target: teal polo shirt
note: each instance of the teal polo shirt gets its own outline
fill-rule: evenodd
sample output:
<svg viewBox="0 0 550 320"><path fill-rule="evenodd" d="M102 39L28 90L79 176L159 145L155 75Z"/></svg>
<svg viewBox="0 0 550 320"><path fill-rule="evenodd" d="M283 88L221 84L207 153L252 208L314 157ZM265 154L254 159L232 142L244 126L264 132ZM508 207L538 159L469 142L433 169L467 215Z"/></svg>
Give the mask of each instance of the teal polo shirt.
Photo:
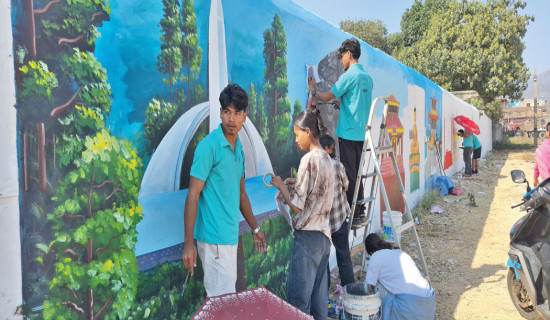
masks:
<svg viewBox="0 0 550 320"><path fill-rule="evenodd" d="M467 136L464 136L463 139L463 146L464 148L471 147L473 148L473 133L466 131L465 130L465 134L467 134Z"/></svg>
<svg viewBox="0 0 550 320"><path fill-rule="evenodd" d="M357 141L363 141L365 137L365 127L368 121L372 100L372 95L373 83L371 77L366 73L361 64L355 63L349 67L347 71L339 77L339 79L331 89L336 98L340 98L340 107L339 118L336 133L338 137L348 140Z"/></svg>
<svg viewBox="0 0 550 320"><path fill-rule="evenodd" d="M475 150L479 148L481 148L482 145L481 144L478 138L475 134L471 134L473 139L473 149Z"/></svg>
<svg viewBox="0 0 550 320"><path fill-rule="evenodd" d="M225 137L221 125L202 140L196 148L190 174L193 177L205 182L203 189L199 197L198 209L194 232L194 238L204 243L226 245L234 245L238 243L240 213L240 182L245 173L245 159L241 141L237 138L234 150Z"/></svg>

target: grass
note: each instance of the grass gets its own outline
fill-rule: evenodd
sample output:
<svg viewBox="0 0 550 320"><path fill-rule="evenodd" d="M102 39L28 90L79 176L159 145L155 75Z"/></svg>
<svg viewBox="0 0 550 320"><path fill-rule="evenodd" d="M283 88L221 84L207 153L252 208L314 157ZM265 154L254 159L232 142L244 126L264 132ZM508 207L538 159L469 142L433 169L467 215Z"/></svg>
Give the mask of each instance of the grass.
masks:
<svg viewBox="0 0 550 320"><path fill-rule="evenodd" d="M534 150L534 138L524 137L506 137L501 141L493 144L493 150ZM542 141L542 139L538 139L539 145Z"/></svg>
<svg viewBox="0 0 550 320"><path fill-rule="evenodd" d="M426 192L419 202L417 206L413 209L412 213L413 217L420 217L424 214L429 212L432 206L443 197L440 194L439 190L431 190L433 191Z"/></svg>

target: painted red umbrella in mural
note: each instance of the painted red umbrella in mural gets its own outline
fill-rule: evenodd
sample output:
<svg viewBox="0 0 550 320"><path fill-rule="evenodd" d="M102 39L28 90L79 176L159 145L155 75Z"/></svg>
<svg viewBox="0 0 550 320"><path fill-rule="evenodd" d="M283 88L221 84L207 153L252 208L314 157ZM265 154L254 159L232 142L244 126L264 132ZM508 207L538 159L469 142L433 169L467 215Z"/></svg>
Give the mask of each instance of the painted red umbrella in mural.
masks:
<svg viewBox="0 0 550 320"><path fill-rule="evenodd" d="M454 121L468 131L478 135L480 134L480 130L478 125L472 120L465 116L461 115L454 117Z"/></svg>
<svg viewBox="0 0 550 320"><path fill-rule="evenodd" d="M310 315L306 314L288 303L262 286L232 294L228 294L220 296L207 298L201 308L194 313L193 320L222 320L245 319L259 319L274 320L283 319L310 320L314 318Z"/></svg>

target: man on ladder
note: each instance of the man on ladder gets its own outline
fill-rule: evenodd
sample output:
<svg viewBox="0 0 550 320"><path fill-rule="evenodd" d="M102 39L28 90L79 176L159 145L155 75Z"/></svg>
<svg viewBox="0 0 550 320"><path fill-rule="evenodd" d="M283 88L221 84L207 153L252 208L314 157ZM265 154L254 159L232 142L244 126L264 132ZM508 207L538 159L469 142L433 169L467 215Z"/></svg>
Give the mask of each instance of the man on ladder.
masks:
<svg viewBox="0 0 550 320"><path fill-rule="evenodd" d="M338 50L337 54L345 70L330 91L324 92L317 92L317 86L313 77L309 79L309 88L313 97L326 102L334 98L340 98L340 110L336 134L339 138L340 160L344 166L349 182L349 186L346 194L348 203L352 206L354 192L365 135L365 127L368 121L372 98L373 83L371 78L365 71L362 65L358 63L361 52L359 41L352 38L344 41ZM363 226L367 221L364 211L364 206L358 206L352 216L354 229ZM362 181L358 189L360 196L364 194Z"/></svg>

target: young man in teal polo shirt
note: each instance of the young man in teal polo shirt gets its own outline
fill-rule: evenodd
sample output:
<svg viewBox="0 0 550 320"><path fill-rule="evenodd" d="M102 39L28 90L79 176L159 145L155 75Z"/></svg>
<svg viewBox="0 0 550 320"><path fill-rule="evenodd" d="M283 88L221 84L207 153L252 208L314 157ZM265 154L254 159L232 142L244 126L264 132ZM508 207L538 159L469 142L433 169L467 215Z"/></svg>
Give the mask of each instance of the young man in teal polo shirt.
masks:
<svg viewBox="0 0 550 320"><path fill-rule="evenodd" d="M237 248L239 232L239 213L240 211L252 230L255 247L259 253L263 253L266 248L265 238L253 214L250 202L245 189L244 177L245 173L245 156L238 134L242 127L247 115L248 96L242 88L235 84L230 84L221 92L219 100L221 105L220 114L222 124L201 141L196 148L190 175L190 184L186 201L184 214L185 230L185 242L182 260L185 268L192 274L196 265L197 250L202 263L204 274L204 284L208 297L235 292L235 284L237 277ZM193 239L197 240L196 247Z"/></svg>
<svg viewBox="0 0 550 320"><path fill-rule="evenodd" d="M353 197L365 134L365 127L368 121L372 100L373 81L358 61L361 54L361 49L358 40L352 38L344 41L337 52L345 71L329 92L317 92L317 86L313 78L309 79L309 87L314 97L326 102L334 98L340 98L340 110L336 134L339 138L340 161L344 166L349 181L349 185L346 195L351 208L352 207ZM366 221L362 207L355 208L353 224L357 226L363 225ZM359 195L360 200L364 195L363 184L360 180Z"/></svg>
<svg viewBox="0 0 550 320"><path fill-rule="evenodd" d="M458 135L463 138L463 160L465 164L465 169L464 176L469 178L472 174L472 163L473 141L473 133L460 129L457 134Z"/></svg>

